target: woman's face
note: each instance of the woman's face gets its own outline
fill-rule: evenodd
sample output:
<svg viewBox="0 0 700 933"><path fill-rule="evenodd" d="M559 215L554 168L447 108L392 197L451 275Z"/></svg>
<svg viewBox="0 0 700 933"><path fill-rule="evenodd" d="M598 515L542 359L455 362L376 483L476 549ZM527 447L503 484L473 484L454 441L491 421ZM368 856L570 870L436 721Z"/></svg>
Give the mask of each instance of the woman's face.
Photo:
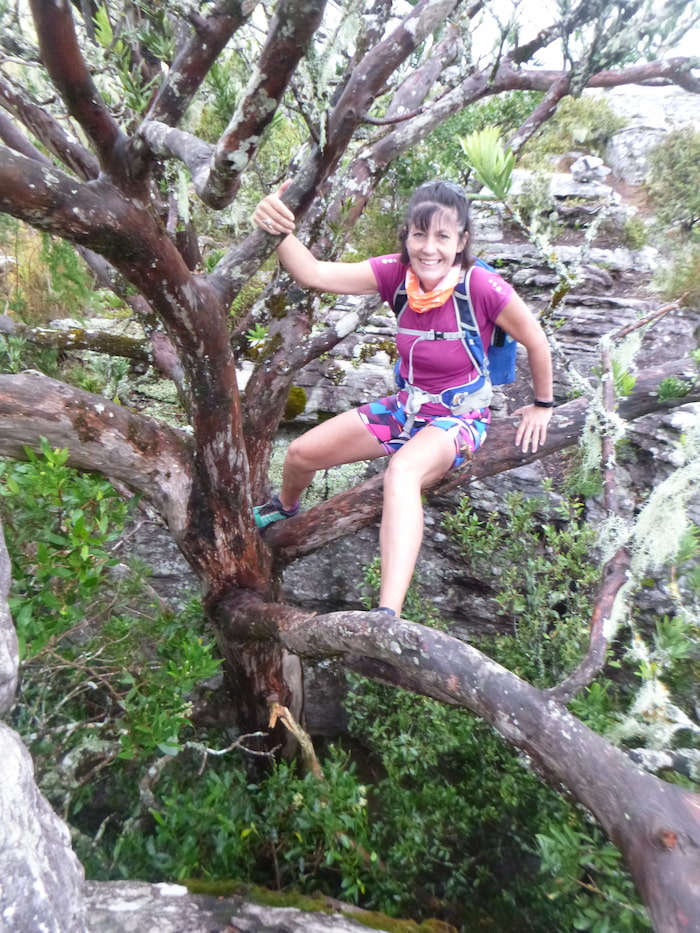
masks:
<svg viewBox="0 0 700 933"><path fill-rule="evenodd" d="M466 243L468 234L458 232L456 211L450 208L436 211L433 215L428 230L422 230L411 223L406 237L406 248L411 267L419 279L424 291L430 291L444 278L454 264L457 254L461 252Z"/></svg>

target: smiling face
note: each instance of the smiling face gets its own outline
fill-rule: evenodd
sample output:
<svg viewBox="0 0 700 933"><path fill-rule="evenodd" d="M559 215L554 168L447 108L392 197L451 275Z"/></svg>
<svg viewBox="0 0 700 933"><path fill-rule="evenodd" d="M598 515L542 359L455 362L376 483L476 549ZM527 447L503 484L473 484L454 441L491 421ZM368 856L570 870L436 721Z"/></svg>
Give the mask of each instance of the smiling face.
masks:
<svg viewBox="0 0 700 933"><path fill-rule="evenodd" d="M456 211L450 208L444 208L434 211L427 225L417 225L413 222L409 223L405 241L405 249L411 266L420 281L423 292L431 291L445 277L455 263L457 256L464 249L468 236L466 232L460 234Z"/></svg>

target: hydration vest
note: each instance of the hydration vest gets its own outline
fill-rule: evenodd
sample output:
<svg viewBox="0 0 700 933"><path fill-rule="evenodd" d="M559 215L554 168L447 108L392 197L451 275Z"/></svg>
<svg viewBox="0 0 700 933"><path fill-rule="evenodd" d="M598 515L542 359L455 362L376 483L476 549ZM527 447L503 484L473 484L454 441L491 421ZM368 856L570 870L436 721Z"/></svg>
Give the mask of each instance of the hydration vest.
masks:
<svg viewBox="0 0 700 933"><path fill-rule="evenodd" d="M440 403L449 408L452 414L460 415L469 411L486 407L490 404L493 385L512 383L515 378L515 367L517 342L498 326L494 328L488 352L485 353L470 293L471 265L463 274L453 293L453 301L455 308L455 324L458 329L452 332L410 329L401 326L401 317L408 304L405 279L394 292L392 304L397 318L398 333L418 338L411 347L408 362L408 378L404 379L399 372L401 359L395 364L394 371L397 385L408 392L408 399L405 406L407 413L415 415L423 404L430 402ZM415 344L423 340L460 340L477 373L476 377L467 384L450 387L437 394L428 392L413 383L412 351ZM474 264L495 273L493 267L478 258Z"/></svg>

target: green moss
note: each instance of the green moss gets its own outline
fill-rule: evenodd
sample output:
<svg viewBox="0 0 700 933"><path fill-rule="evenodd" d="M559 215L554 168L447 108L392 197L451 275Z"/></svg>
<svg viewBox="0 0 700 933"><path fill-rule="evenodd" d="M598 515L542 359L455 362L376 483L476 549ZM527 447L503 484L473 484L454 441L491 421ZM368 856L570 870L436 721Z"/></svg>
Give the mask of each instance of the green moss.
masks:
<svg viewBox="0 0 700 933"><path fill-rule="evenodd" d="M232 879L213 881L197 879L188 879L184 882L190 893L221 897L240 896L259 904L270 907L291 907L308 912L334 913L334 908L330 906L324 898L307 896L295 891L285 892L279 892L252 884Z"/></svg>
<svg viewBox="0 0 700 933"><path fill-rule="evenodd" d="M184 882L190 893L218 897L240 896L255 903L270 907L293 908L310 913L334 914L338 912L368 929L382 930L388 933L456 933L455 928L443 921L432 919L418 924L414 921L392 918L382 913L360 910L339 911L324 897L309 897L294 891L279 892L255 885L234 880L210 881L195 879L189 879Z"/></svg>
<svg viewBox="0 0 700 933"><path fill-rule="evenodd" d="M278 320L284 319L288 313L287 295L283 293L281 293L271 297L267 303L267 310L272 318Z"/></svg>
<svg viewBox="0 0 700 933"><path fill-rule="evenodd" d="M374 341L363 344L360 349L359 354L353 360L353 365L357 366L373 358L381 351L385 352L388 356L392 364L398 359L398 353L394 338L385 338L383 339Z"/></svg>
<svg viewBox="0 0 700 933"><path fill-rule="evenodd" d="M456 933L455 927L443 921L431 919L418 924L414 921L391 918L381 913L369 912L356 913L342 911L343 915L368 928L384 931L388 933Z"/></svg>
<svg viewBox="0 0 700 933"><path fill-rule="evenodd" d="M325 376L333 385L338 386L343 384L346 379L346 374L344 369L339 365L331 362L326 368L324 374Z"/></svg>
<svg viewBox="0 0 700 933"><path fill-rule="evenodd" d="M234 299L231 305L230 312L234 319L238 320L242 319L253 306L262 293L265 286L263 279L254 277L242 287Z"/></svg>
<svg viewBox="0 0 700 933"><path fill-rule="evenodd" d="M290 389L283 416L285 420L292 421L305 410L307 401L307 395L304 389L299 386L293 385Z"/></svg>

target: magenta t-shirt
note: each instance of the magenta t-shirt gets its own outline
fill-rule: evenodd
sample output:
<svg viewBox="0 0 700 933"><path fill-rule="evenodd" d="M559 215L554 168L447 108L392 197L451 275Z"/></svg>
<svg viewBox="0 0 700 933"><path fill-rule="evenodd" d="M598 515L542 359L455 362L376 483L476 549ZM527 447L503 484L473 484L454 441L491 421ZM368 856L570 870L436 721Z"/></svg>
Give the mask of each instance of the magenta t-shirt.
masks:
<svg viewBox="0 0 700 933"><path fill-rule="evenodd" d="M437 394L449 388L467 384L478 375L463 345L461 340L420 340L415 336L397 334L397 348L401 359L400 375L408 381L409 356L412 348L413 384L432 394ZM489 346L495 321L512 296L513 288L497 274L479 266L473 266L470 281L470 293L484 348ZM413 330L432 330L450 332L458 330L454 301L450 298L442 307L418 314L407 306L401 317L401 327ZM402 263L398 254L393 254L369 259L376 279L380 297L392 307L394 293L405 278L408 267ZM421 413L433 415L443 414L450 410L438 403L427 403L421 407Z"/></svg>

